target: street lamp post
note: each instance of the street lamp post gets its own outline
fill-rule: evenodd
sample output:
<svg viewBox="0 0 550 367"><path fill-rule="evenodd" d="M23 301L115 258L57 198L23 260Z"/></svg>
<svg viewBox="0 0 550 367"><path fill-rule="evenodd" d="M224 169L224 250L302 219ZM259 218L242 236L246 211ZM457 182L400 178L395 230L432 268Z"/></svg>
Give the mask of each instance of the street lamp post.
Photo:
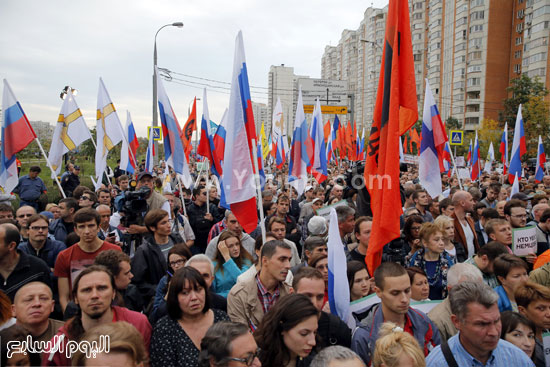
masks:
<svg viewBox="0 0 550 367"><path fill-rule="evenodd" d="M183 22L176 22L164 25L158 29L155 35L154 40L154 61L153 84L153 128L158 126L157 98L157 76L156 72L157 62L157 48L156 41L158 33L164 28L167 27L172 26L180 28L184 26ZM154 140L155 147L155 151L159 152L158 151L158 143ZM157 161L158 157L155 157L155 161Z"/></svg>

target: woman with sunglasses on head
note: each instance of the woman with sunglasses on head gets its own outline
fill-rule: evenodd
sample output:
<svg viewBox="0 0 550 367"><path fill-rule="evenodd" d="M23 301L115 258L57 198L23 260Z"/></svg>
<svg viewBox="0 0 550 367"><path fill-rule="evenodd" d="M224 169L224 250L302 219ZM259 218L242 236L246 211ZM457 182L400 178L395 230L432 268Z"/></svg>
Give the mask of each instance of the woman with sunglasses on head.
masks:
<svg viewBox="0 0 550 367"><path fill-rule="evenodd" d="M260 351L259 358L263 367L308 367L315 353L315 348L318 344L317 330L319 314L317 309L306 295L299 294L290 294L281 298L264 317L254 335Z"/></svg>

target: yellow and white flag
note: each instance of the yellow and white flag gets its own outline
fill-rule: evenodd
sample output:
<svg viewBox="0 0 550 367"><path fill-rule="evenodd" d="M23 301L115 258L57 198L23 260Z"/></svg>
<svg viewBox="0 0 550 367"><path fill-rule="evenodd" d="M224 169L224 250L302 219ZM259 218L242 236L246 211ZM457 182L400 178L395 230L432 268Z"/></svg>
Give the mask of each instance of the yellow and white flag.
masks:
<svg viewBox="0 0 550 367"><path fill-rule="evenodd" d="M262 152L264 159L267 159L271 152L271 147L269 146L267 137L265 131L264 122L262 121L260 133L261 144L262 148Z"/></svg>
<svg viewBox="0 0 550 367"><path fill-rule="evenodd" d="M107 166L107 157L108 153L112 148L123 140L123 129L115 108L112 102L101 77L100 76L99 83L96 124L97 146L95 160L95 170L97 182L101 183L103 173Z"/></svg>
<svg viewBox="0 0 550 367"><path fill-rule="evenodd" d="M73 95L69 92L64 100L53 135L50 149L48 157L53 169L52 178L59 174L61 169L63 155L68 152L75 149L81 144L87 140L92 138L90 131L87 126L80 110Z"/></svg>

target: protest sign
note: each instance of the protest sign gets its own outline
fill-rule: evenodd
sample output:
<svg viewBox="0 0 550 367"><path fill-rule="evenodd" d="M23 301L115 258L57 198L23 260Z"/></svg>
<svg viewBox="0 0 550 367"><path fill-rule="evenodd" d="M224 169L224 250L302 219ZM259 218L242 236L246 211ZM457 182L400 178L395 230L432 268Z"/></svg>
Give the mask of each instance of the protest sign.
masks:
<svg viewBox="0 0 550 367"><path fill-rule="evenodd" d="M512 249L514 254L521 257L530 254L537 253L537 245L536 226L530 226L528 227L520 228L516 228L512 230Z"/></svg>

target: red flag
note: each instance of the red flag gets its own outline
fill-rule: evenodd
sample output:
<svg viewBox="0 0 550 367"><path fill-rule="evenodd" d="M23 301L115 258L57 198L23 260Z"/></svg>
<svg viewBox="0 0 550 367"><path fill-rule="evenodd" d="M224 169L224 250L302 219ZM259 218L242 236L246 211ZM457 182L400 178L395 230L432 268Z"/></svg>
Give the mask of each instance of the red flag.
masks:
<svg viewBox="0 0 550 367"><path fill-rule="evenodd" d="M358 142L357 135L357 131L356 122L354 119L352 127L351 140L352 152L351 156L353 161L357 161L357 140Z"/></svg>
<svg viewBox="0 0 550 367"><path fill-rule="evenodd" d="M324 126L324 133L325 147L328 143L328 139L331 131L331 127L330 120L328 120Z"/></svg>
<svg viewBox="0 0 550 367"><path fill-rule="evenodd" d="M409 17L408 0L389 0L383 55L373 121L369 140L365 172L365 182L371 196L371 207L373 214L373 225L366 257L366 262L371 275L381 261L383 246L392 240L400 236L399 218L402 213L401 206L399 180L399 136L405 133L418 120L416 89Z"/></svg>
<svg viewBox="0 0 550 367"><path fill-rule="evenodd" d="M408 153L408 143L407 141L408 137L409 136L405 135L403 137L403 151L405 154Z"/></svg>
<svg viewBox="0 0 550 367"><path fill-rule="evenodd" d="M196 131L196 97L195 97L191 113L188 118L182 130L182 134L181 138L183 142L186 157L189 161L189 156L192 149L191 138L192 140L192 134L195 129Z"/></svg>
<svg viewBox="0 0 550 367"><path fill-rule="evenodd" d="M417 151L418 153L420 151L420 147L421 139L416 129L412 128L410 133L411 135L411 143L413 143L413 141L416 145ZM411 153L413 152L412 149L412 145L411 148Z"/></svg>

